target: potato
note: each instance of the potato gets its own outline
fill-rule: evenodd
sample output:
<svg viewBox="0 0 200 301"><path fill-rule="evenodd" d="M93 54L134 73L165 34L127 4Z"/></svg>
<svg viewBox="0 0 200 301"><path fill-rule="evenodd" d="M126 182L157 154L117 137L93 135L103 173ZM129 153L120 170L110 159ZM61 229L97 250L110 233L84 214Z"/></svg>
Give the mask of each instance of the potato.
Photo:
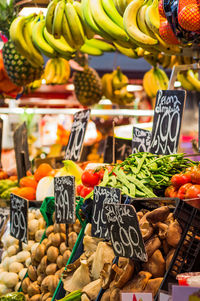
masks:
<svg viewBox="0 0 200 301"><path fill-rule="evenodd" d="M53 225L49 226L46 230L46 236L48 237L50 233L52 233L54 230L54 226Z"/></svg>
<svg viewBox="0 0 200 301"><path fill-rule="evenodd" d="M16 262L14 262L10 264L9 267L9 272L19 273L24 267L22 263Z"/></svg>
<svg viewBox="0 0 200 301"><path fill-rule="evenodd" d="M50 262L55 263L59 254L59 250L55 247L54 246L50 246L47 251L47 258Z"/></svg>
<svg viewBox="0 0 200 301"><path fill-rule="evenodd" d="M19 252L16 256L16 261L21 262L25 262L27 258L31 257L30 256L30 252L26 251L23 251Z"/></svg>
<svg viewBox="0 0 200 301"><path fill-rule="evenodd" d="M32 219L32 220L28 222L28 230L30 235L33 234L37 233L36 232L39 228L39 223L37 219Z"/></svg>
<svg viewBox="0 0 200 301"><path fill-rule="evenodd" d="M66 250L63 255L63 266L66 266L67 263L71 254L71 251L70 250Z"/></svg>
<svg viewBox="0 0 200 301"><path fill-rule="evenodd" d="M34 219L35 219L35 213L33 212L29 212L28 215L28 222L29 222Z"/></svg>
<svg viewBox="0 0 200 301"><path fill-rule="evenodd" d="M25 264L26 268L27 266L28 268L31 263L31 257L30 257L26 259Z"/></svg>
<svg viewBox="0 0 200 301"><path fill-rule="evenodd" d="M28 277L26 278L22 281L22 289L23 293L27 293L28 291L28 287L30 286L31 282L29 278Z"/></svg>
<svg viewBox="0 0 200 301"><path fill-rule="evenodd" d="M36 267L32 266L31 264L28 268L28 275L30 279L30 280L35 281L37 280L37 272Z"/></svg>
<svg viewBox="0 0 200 301"><path fill-rule="evenodd" d="M35 218L38 219L43 218L43 217L39 209L38 209L36 210L35 211Z"/></svg>
<svg viewBox="0 0 200 301"><path fill-rule="evenodd" d="M42 282L46 276L45 274L41 274L37 277L37 281L40 286Z"/></svg>
<svg viewBox="0 0 200 301"><path fill-rule="evenodd" d="M38 262L40 262L43 257L45 254L46 246L44 244L40 244L37 248L35 254L35 260Z"/></svg>
<svg viewBox="0 0 200 301"><path fill-rule="evenodd" d="M35 240L36 242L40 242L44 233L45 230L44 229L40 229L36 231L35 236Z"/></svg>
<svg viewBox="0 0 200 301"><path fill-rule="evenodd" d="M39 225L39 229L45 229L46 225L46 223L43 217L42 217L38 219Z"/></svg>
<svg viewBox="0 0 200 301"><path fill-rule="evenodd" d="M59 269L63 267L63 256L61 255L60 254L57 258L56 262Z"/></svg>
<svg viewBox="0 0 200 301"><path fill-rule="evenodd" d="M9 257L9 266L13 263L18 262L17 259L16 255Z"/></svg>
<svg viewBox="0 0 200 301"><path fill-rule="evenodd" d="M70 249L71 250L72 250L75 244L77 239L77 235L76 232L71 232L70 234L69 232L68 239L68 245Z"/></svg>
<svg viewBox="0 0 200 301"><path fill-rule="evenodd" d="M28 244L22 243L22 249L26 251L30 251L29 252L31 251L31 247L34 245L35 241L34 240L30 240L29 239Z"/></svg>
<svg viewBox="0 0 200 301"><path fill-rule="evenodd" d="M30 298L30 301L40 301L40 299L41 295L39 294L37 294L33 296Z"/></svg>
<svg viewBox="0 0 200 301"><path fill-rule="evenodd" d="M28 268L23 268L19 273L19 279L22 280L23 280L24 276L26 275L27 269Z"/></svg>
<svg viewBox="0 0 200 301"><path fill-rule="evenodd" d="M54 263L52 263L48 265L46 269L46 275L54 275L57 270L57 265Z"/></svg>
<svg viewBox="0 0 200 301"><path fill-rule="evenodd" d="M36 280L35 282L31 283L28 288L28 293L29 297L31 297L35 295L40 294L40 288Z"/></svg>
<svg viewBox="0 0 200 301"><path fill-rule="evenodd" d="M2 266L4 270L4 271L8 271L9 269L9 259L11 258L7 257L3 259L5 260L2 261Z"/></svg>
<svg viewBox="0 0 200 301"><path fill-rule="evenodd" d="M3 251L1 259L3 261L7 256L8 258L8 254L7 251Z"/></svg>
<svg viewBox="0 0 200 301"><path fill-rule="evenodd" d="M45 255L42 259L40 263L42 273L43 271L44 273L48 264L47 261L47 255Z"/></svg>
<svg viewBox="0 0 200 301"><path fill-rule="evenodd" d="M19 280L19 278L18 274L12 272L11 271L7 277L5 277L4 282L4 283L8 288L12 288L15 287Z"/></svg>
<svg viewBox="0 0 200 301"><path fill-rule="evenodd" d="M66 243L64 242L62 242L59 249L60 249L61 256L62 255L63 255L67 248Z"/></svg>
<svg viewBox="0 0 200 301"><path fill-rule="evenodd" d="M17 245L13 245L11 246L7 249L7 253L9 257L13 256L14 254L15 256L19 247Z"/></svg>
<svg viewBox="0 0 200 301"><path fill-rule="evenodd" d="M60 231L60 224L56 224L56 223L53 225L53 229L54 233L59 233Z"/></svg>
<svg viewBox="0 0 200 301"><path fill-rule="evenodd" d="M31 248L31 253L34 253L39 245L38 241L37 243L34 243Z"/></svg>
<svg viewBox="0 0 200 301"><path fill-rule="evenodd" d="M53 235L52 236L51 238L52 246L59 247L61 242L61 240L60 233L57 233Z"/></svg>

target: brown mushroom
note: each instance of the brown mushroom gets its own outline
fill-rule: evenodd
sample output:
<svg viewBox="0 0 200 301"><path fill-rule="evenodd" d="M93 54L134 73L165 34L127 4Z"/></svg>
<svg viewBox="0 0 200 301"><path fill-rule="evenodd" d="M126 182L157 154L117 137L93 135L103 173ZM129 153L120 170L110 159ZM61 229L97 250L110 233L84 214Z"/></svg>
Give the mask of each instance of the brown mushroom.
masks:
<svg viewBox="0 0 200 301"><path fill-rule="evenodd" d="M161 240L165 239L167 235L168 227L168 225L162 222L159 222L155 224L155 227L158 228L158 235Z"/></svg>
<svg viewBox="0 0 200 301"><path fill-rule="evenodd" d="M115 271L112 269L112 265L108 263L105 263L103 268L101 272L100 273L100 277L102 280L102 287L103 289L107 289L109 286L111 281L113 280L115 275Z"/></svg>
<svg viewBox="0 0 200 301"><path fill-rule="evenodd" d="M103 294L101 298L101 301L110 301L110 291L108 288Z"/></svg>
<svg viewBox="0 0 200 301"><path fill-rule="evenodd" d="M182 230L178 222L176 221L175 221L169 225L166 238L169 245L175 248L177 247L179 242L181 238Z"/></svg>
<svg viewBox="0 0 200 301"><path fill-rule="evenodd" d="M139 224L142 236L144 240L145 241L150 238L153 234L154 230L152 226L149 222L150 221L147 221L146 217L148 213L144 215L139 222Z"/></svg>
<svg viewBox="0 0 200 301"><path fill-rule="evenodd" d="M147 213L146 218L150 223L154 224L158 222L162 222L166 220L170 212L169 207L165 206L161 206L163 207L157 208L156 209L152 211Z"/></svg>
<svg viewBox="0 0 200 301"><path fill-rule="evenodd" d="M137 211L137 216L139 222L141 220L144 214L142 213L144 212L139 211L138 213Z"/></svg>
<svg viewBox="0 0 200 301"><path fill-rule="evenodd" d="M120 289L119 288L115 288L115 287L111 290L110 295L110 301L120 301Z"/></svg>
<svg viewBox="0 0 200 301"><path fill-rule="evenodd" d="M83 286L82 293L85 293L89 298L89 300L96 300L96 299L101 288L102 281L101 279L97 279L97 280L91 282L84 287Z"/></svg>
<svg viewBox="0 0 200 301"><path fill-rule="evenodd" d="M169 267L172 259L174 255L175 251L175 249L171 249L168 254L166 258L166 269L167 271Z"/></svg>
<svg viewBox="0 0 200 301"><path fill-rule="evenodd" d="M171 248L172 247L168 245L170 244L168 244L166 239L162 240L162 247L165 255L167 255L169 252Z"/></svg>
<svg viewBox="0 0 200 301"><path fill-rule="evenodd" d="M130 259L126 259L124 258L119 261L118 265L114 264L112 267L112 268L116 273L114 280L115 280L115 286L118 288L122 288L131 278L133 274L134 270L134 264L132 260Z"/></svg>
<svg viewBox="0 0 200 301"><path fill-rule="evenodd" d="M163 279L161 276L160 278L150 279L147 284L145 288L145 291L148 292L152 292L153 297L155 297L155 296L157 293L163 280Z"/></svg>
<svg viewBox="0 0 200 301"><path fill-rule="evenodd" d="M149 240L145 242L145 246L146 252L149 258L150 257L151 257L156 250L160 248L161 244L161 242L158 236L156 235L154 235L154 236L149 239Z"/></svg>
<svg viewBox="0 0 200 301"><path fill-rule="evenodd" d="M163 277L165 272L165 268L166 264L164 259L160 250L158 248L149 259L147 263L143 264L143 269L151 273L153 277Z"/></svg>
<svg viewBox="0 0 200 301"><path fill-rule="evenodd" d="M141 271L136 275L134 276L132 280L131 280L123 287L123 291L129 291L140 292L144 290L148 282L152 275L149 272Z"/></svg>

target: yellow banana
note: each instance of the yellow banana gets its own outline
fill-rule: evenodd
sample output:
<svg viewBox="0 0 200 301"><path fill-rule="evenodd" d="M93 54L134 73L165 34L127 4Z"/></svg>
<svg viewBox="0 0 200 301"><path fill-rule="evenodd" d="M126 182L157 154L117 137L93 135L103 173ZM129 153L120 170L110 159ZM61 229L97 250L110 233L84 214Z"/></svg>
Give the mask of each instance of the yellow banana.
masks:
<svg viewBox="0 0 200 301"><path fill-rule="evenodd" d="M186 89L184 90L190 91L195 90L195 87L187 80L186 75L185 73L180 72L177 74L177 78L178 80L181 84L182 88Z"/></svg>
<svg viewBox="0 0 200 301"><path fill-rule="evenodd" d="M60 0L57 4L54 12L53 23L52 29L52 33L55 38L56 39L60 39L62 32L62 25L64 12L65 6L65 0Z"/></svg>
<svg viewBox="0 0 200 301"><path fill-rule="evenodd" d="M197 91L200 91L200 82L195 76L193 70L189 70L188 69L187 74L186 76L188 81L194 86Z"/></svg>
<svg viewBox="0 0 200 301"><path fill-rule="evenodd" d="M53 22L54 14L58 0L52 0L51 2L50 0L49 6L48 4L47 11L45 21L45 25L47 29L47 31L51 34L52 34L52 30Z"/></svg>

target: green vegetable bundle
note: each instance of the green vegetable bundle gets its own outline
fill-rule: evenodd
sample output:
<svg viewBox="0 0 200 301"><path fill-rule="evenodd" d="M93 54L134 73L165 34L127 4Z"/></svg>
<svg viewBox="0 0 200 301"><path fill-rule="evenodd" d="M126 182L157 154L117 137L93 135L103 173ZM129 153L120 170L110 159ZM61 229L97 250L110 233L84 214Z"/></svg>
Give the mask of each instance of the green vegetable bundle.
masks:
<svg viewBox="0 0 200 301"><path fill-rule="evenodd" d="M12 187L13 187L17 186L18 182L16 181L14 181L7 179L3 180L1 180L0 183L0 194L2 194L2 192Z"/></svg>
<svg viewBox="0 0 200 301"><path fill-rule="evenodd" d="M149 153L138 153L130 156L120 164L116 164L111 172L105 171L103 180L99 186L103 186L119 188L123 194L125 194L133 198L136 197L155 197L159 195L166 187L170 185L171 177L175 174L183 172L189 167L199 164L198 163L186 158L184 158L184 154L179 154L160 156ZM87 198L92 196L91 193Z"/></svg>
<svg viewBox="0 0 200 301"><path fill-rule="evenodd" d="M25 301L25 297L23 293L19 292L11 292L13 293L9 293L4 295L0 297L0 301Z"/></svg>

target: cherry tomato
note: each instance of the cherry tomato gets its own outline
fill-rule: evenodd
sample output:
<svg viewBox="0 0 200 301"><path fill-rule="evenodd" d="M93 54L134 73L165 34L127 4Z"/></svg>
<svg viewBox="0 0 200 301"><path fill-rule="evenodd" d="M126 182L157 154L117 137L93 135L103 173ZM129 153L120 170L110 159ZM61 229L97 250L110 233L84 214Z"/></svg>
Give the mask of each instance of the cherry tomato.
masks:
<svg viewBox="0 0 200 301"><path fill-rule="evenodd" d="M78 184L76 191L78 196L82 195L81 194L81 192L84 186L81 184L79 186Z"/></svg>
<svg viewBox="0 0 200 301"><path fill-rule="evenodd" d="M177 192L176 187L175 187L172 185L170 185L170 186L166 188L165 192L165 196L168 197L173 197L171 198L177 197Z"/></svg>
<svg viewBox="0 0 200 301"><path fill-rule="evenodd" d="M93 191L93 188L91 187L83 187L81 191L80 196L84 198L92 191Z"/></svg>
<svg viewBox="0 0 200 301"><path fill-rule="evenodd" d="M193 185L191 183L187 183L183 185L179 188L178 192L177 197L181 199L185 199L185 197L187 190Z"/></svg>
<svg viewBox="0 0 200 301"><path fill-rule="evenodd" d="M176 187L180 187L185 184L188 183L192 182L191 181L191 175L188 173L184 173L186 174L177 174L173 176L172 177L171 181L172 185Z"/></svg>
<svg viewBox="0 0 200 301"><path fill-rule="evenodd" d="M199 198L200 196L200 185L196 184L191 186L190 187L187 191L185 195L185 198L188 199L195 198Z"/></svg>
<svg viewBox="0 0 200 301"><path fill-rule="evenodd" d="M93 170L89 169L84 171L81 178L83 185L89 187L93 187L99 183L99 178L100 180L99 174Z"/></svg>

